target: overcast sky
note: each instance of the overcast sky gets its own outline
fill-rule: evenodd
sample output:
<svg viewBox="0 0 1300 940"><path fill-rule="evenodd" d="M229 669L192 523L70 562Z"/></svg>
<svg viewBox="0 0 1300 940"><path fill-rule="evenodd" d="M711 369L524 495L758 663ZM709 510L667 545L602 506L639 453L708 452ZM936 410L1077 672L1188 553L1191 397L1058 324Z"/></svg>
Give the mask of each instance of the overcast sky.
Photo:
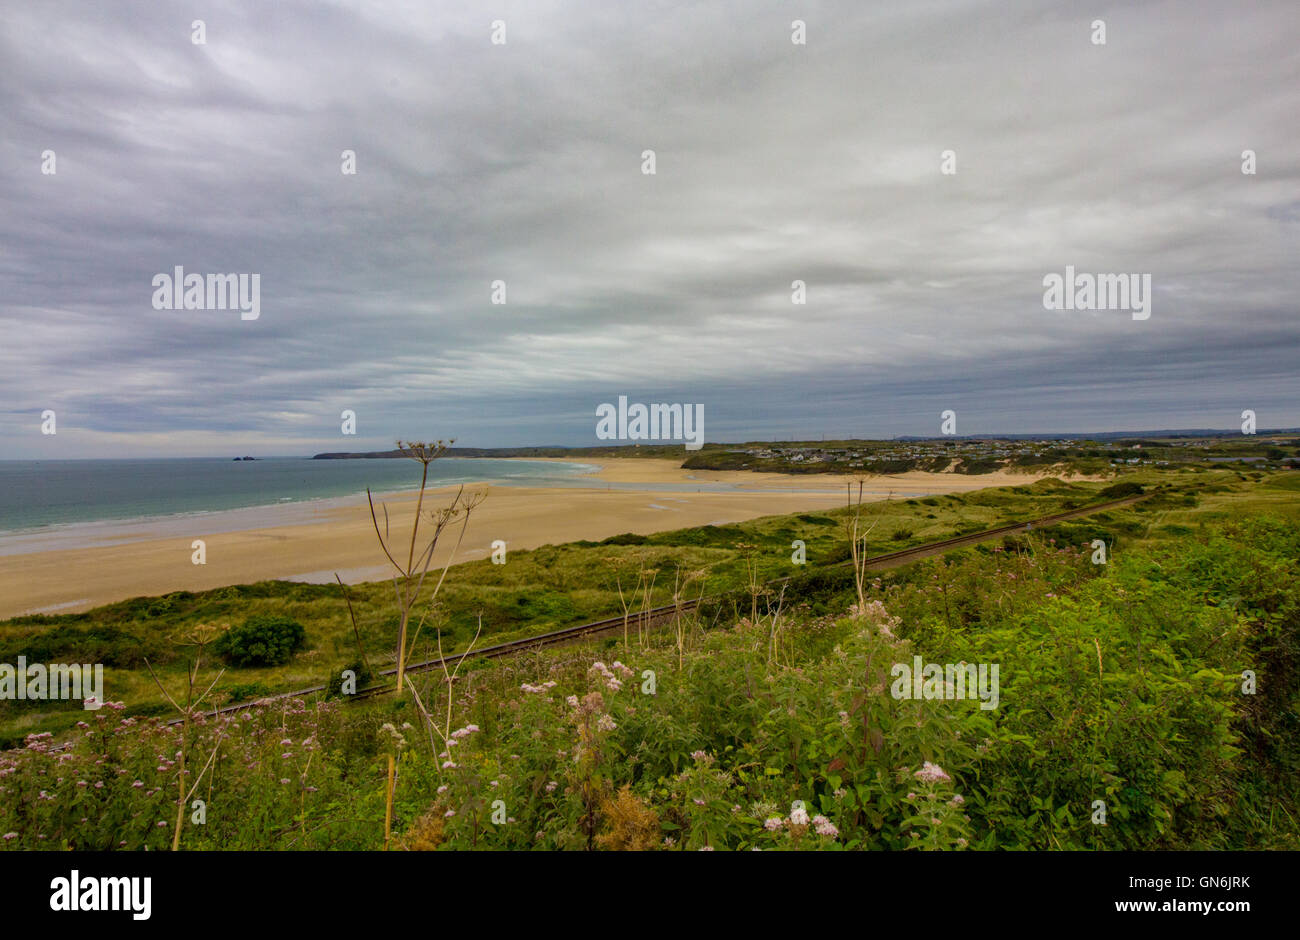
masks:
<svg viewBox="0 0 1300 940"><path fill-rule="evenodd" d="M1263 427L1300 426L1297 380L1300 332L1300 10L1294 0L1273 3L900 0L693 2L220 2L95 2L4 4L0 38L0 458L266 454L387 448L395 437L453 437L466 446L595 443L596 405L618 401L703 403L707 440L937 434L943 409L957 411L959 434L1237 426L1250 407ZM1151 313L1044 310L1043 276L1069 265L1082 272L1151 274ZM260 318L219 310L154 310L152 279L180 264L187 272L260 274ZM357 436L341 435L341 410L357 412ZM43 410L57 412L57 435L41 435ZM491 282L506 281L507 304L491 303ZM341 172L341 151L356 151L356 175ZM806 45L791 43L794 18L806 21ZM807 282L807 304L792 304L793 280ZM1245 149L1256 151L1257 173L1241 173ZM642 151L655 150L656 174L642 173ZM956 174L940 173L946 149L956 151ZM192 20L204 20L206 44L192 42ZM505 44L492 44L493 20L505 21ZM1105 20L1105 45L1094 44L1093 19ZM56 173L42 173L43 152L55 151Z"/></svg>

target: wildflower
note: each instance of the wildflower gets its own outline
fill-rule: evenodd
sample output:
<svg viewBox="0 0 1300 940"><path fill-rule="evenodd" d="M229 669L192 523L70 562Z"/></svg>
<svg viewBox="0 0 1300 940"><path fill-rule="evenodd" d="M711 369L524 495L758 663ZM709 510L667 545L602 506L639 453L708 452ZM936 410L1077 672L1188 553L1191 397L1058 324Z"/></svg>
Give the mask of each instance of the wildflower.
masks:
<svg viewBox="0 0 1300 940"><path fill-rule="evenodd" d="M708 852L715 851L713 847L709 845L701 846L698 851L710 851Z"/></svg>
<svg viewBox="0 0 1300 940"><path fill-rule="evenodd" d="M924 782L938 783L939 782L951 782L950 776L939 766L929 761L925 761L922 768L914 773L913 775Z"/></svg>
<svg viewBox="0 0 1300 940"><path fill-rule="evenodd" d="M764 828L769 831L777 831L781 829L783 825L783 820L778 817L770 817L764 821Z"/></svg>
<svg viewBox="0 0 1300 940"><path fill-rule="evenodd" d="M392 744L399 750L405 748L407 743L404 737L391 722L385 722L379 729L379 734L381 738L387 734Z"/></svg>
<svg viewBox="0 0 1300 940"><path fill-rule="evenodd" d="M453 810L449 810L444 814L444 818L450 818L455 816L456 812Z"/></svg>
<svg viewBox="0 0 1300 940"><path fill-rule="evenodd" d="M3 835L4 840L9 841L18 838L18 832L8 832Z"/></svg>
<svg viewBox="0 0 1300 940"><path fill-rule="evenodd" d="M282 778L281 777L280 782L282 785L286 785L290 783L290 779L288 778Z"/></svg>
<svg viewBox="0 0 1300 940"><path fill-rule="evenodd" d="M963 796L959 794L955 794L948 804L954 807L962 805L965 801Z"/></svg>
<svg viewBox="0 0 1300 940"><path fill-rule="evenodd" d="M705 799L696 798L692 800L696 805L703 806L707 805Z"/></svg>
<svg viewBox="0 0 1300 940"><path fill-rule="evenodd" d="M448 790L448 785L440 785L435 792L438 794L442 794Z"/></svg>
<svg viewBox="0 0 1300 940"><path fill-rule="evenodd" d="M445 760L441 766L441 769L445 770L454 769L458 766L456 763L450 760Z"/></svg>
<svg viewBox="0 0 1300 940"><path fill-rule="evenodd" d="M798 826L807 826L809 823L809 818L806 810L802 803L796 801L792 806L789 818L791 825Z"/></svg>
<svg viewBox="0 0 1300 940"><path fill-rule="evenodd" d="M97 782L93 785L97 789L101 789L105 786L102 780Z"/></svg>
<svg viewBox="0 0 1300 940"><path fill-rule="evenodd" d="M607 714L598 719L596 726L598 730L607 732L615 730L617 726L616 722Z"/></svg>
<svg viewBox="0 0 1300 940"><path fill-rule="evenodd" d="M547 793L551 793L558 787L558 783L553 780L547 783L544 788Z"/></svg>
<svg viewBox="0 0 1300 940"><path fill-rule="evenodd" d="M818 815L812 818L812 824L815 831L820 835L833 838L839 835L838 829L824 815Z"/></svg>

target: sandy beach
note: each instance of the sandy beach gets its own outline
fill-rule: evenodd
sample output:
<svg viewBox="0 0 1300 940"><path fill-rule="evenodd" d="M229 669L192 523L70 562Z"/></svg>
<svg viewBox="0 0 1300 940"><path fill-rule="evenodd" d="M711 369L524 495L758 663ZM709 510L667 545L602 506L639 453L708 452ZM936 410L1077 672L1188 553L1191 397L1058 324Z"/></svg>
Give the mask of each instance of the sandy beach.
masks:
<svg viewBox="0 0 1300 940"><path fill-rule="evenodd" d="M231 530L210 516L140 524L113 543L0 555L0 619L24 614L76 612L122 599L276 579L332 582L335 572L351 583L384 578L391 570L378 547L365 498L307 510L292 521ZM692 526L738 522L760 516L838 507L845 503L845 476L829 474L790 475L728 471L684 471L676 460L641 458L581 460L598 467L577 486L511 486L483 484L489 495L473 512L455 561L470 561L485 558L498 538L514 551L584 539L596 540L627 532L644 534ZM873 500L1031 483L1036 476L1001 473L979 475L909 473L871 479L867 486ZM403 534L396 520L409 518L414 507L414 493L385 495L395 540ZM444 536L434 562L443 563L459 532L459 523ZM426 493L425 509L446 505L454 488ZM206 542L206 565L192 564L193 540Z"/></svg>

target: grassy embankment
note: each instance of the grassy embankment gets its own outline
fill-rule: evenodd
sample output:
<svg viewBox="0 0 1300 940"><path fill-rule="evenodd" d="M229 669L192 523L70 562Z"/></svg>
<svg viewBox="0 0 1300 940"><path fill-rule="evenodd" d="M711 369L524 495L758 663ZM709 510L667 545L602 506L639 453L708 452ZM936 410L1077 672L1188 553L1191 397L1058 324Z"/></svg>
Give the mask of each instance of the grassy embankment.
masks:
<svg viewBox="0 0 1300 940"><path fill-rule="evenodd" d="M850 616L851 571L816 571L755 621L721 609L625 645L621 639L466 667L449 698L439 676L420 676L416 688L437 721L426 723L410 697L359 705L297 703L195 728L185 747L202 755L221 737L203 784L211 807L205 825L184 827L182 844L194 847L376 847L384 841L383 761L398 760L393 838L405 847L456 846L801 848L1006 847L1296 847L1297 700L1300 695L1299 476L1219 473L1180 477L1203 487L885 573L872 585L869 609ZM3 827L18 846L164 846L175 804L171 754L179 733L150 724L114 726L120 716L105 711L91 719L103 732L79 740L64 765L39 742L5 760ZM1038 485L884 506L877 548L942 537L957 527L1043 514L1068 501L1091 502L1088 486ZM902 701L889 694L889 665L917 654L929 661L1000 663L1000 708L984 712L975 701ZM777 575L788 573L788 540L839 527L785 516L752 524ZM565 552L682 551L672 544L560 548L530 576L560 568ZM1091 564L1088 543L1100 536L1111 547L1108 565ZM467 578L460 588L481 602L494 586ZM823 562L836 558L836 538L817 543ZM1241 673L1256 673L1257 694L1243 696ZM1104 801L1108 823L1097 825L1097 800Z"/></svg>
<svg viewBox="0 0 1300 940"><path fill-rule="evenodd" d="M442 629L443 651L462 651L472 640L482 615L481 645L623 614L625 600L630 618L640 609L673 602L674 581L696 575L679 593L683 598L745 590L752 577L762 581L798 573L810 578L820 567L848 559L844 522L848 509L768 517L741 524L692 528L646 536L629 535L510 553L504 566L483 559L450 568L433 623ZM0 623L0 662L14 663L23 654L29 663L105 663L106 697L128 704L131 714L156 715L171 710L145 667L146 659L164 680L183 678L187 652L172 641L199 624L239 626L252 617L285 617L304 626L307 647L283 665L231 669L215 689L216 703L236 702L326 682L360 661L357 633L372 668L393 666L397 620L392 583L379 581L346 588L358 624L355 631L340 586L265 581L211 590L131 599L77 614L24 616ZM1105 485L1044 480L1036 485L873 504L865 512L877 522L866 543L869 554L883 553L1098 501ZM30 732L63 732L84 716L78 702L0 702L0 744L13 744ZM418 653L425 659L437 655L436 633L429 627ZM807 566L802 570L791 563L794 540L805 541ZM732 599L747 609L749 600Z"/></svg>

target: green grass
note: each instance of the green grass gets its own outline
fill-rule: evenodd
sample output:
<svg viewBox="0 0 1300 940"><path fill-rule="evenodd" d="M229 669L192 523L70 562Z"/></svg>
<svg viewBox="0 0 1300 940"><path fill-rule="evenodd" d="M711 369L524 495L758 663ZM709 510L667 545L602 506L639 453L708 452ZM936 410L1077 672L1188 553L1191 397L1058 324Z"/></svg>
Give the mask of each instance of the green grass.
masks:
<svg viewBox="0 0 1300 940"><path fill-rule="evenodd" d="M789 573L787 537L806 537L822 559L788 584L779 621L766 601L756 624L721 608L626 645L620 636L493 661L469 661L451 693L436 673L415 676L421 699L463 731L454 747L428 741L410 696L356 702L297 700L195 728L188 746L203 757L223 735L208 791L208 823L182 830L188 848L378 848L383 841L385 767L390 752L400 763L394 833L408 848L1031 849L1296 849L1300 838L1294 783L1300 768L1300 500L1281 477L1239 480L1227 471L1193 479L1214 485L1163 490L1142 503L952 552L874 576L866 617L848 617L852 574L824 563L835 554L838 512L772 517L735 527L774 573ZM158 761L177 749L177 732L148 721L126 726L107 709L91 718L94 736L73 735L66 761L36 745L1 757L7 798L0 805L0 831L15 832L14 848L164 848L176 769ZM686 529L624 544L561 546L515 555L503 570L468 565L457 573L461 605L543 587L515 626L574 615L582 589L609 596L600 578L640 552L653 562L736 563L745 549L709 544L710 534ZM1050 513L1068 501L1092 502L1097 487L1044 481L1041 485L883 506L877 533L885 549L902 525L920 527L932 511L950 528ZM989 712L974 702L899 699L889 693L893 665L915 655L933 663L999 663L1001 703ZM213 605L245 617L252 600L309 615L322 598L302 585L266 585L232 598L177 597L159 619L168 627ZM284 672L241 670L228 689L246 697ZM820 834L794 821L796 800L836 828ZM115 606L59 622L67 629L105 626ZM81 642L52 624L27 624L50 642ZM1090 563L1092 537L1108 541L1109 564ZM930 784L916 776L926 761L942 766L946 778ZM1242 670L1258 674L1258 692L1242 694ZM1107 806L1107 826L1091 821L1097 799ZM386 609L363 585L370 616ZM510 821L489 821L498 798Z"/></svg>
<svg viewBox="0 0 1300 940"><path fill-rule="evenodd" d="M617 583L630 598L641 570L656 570L650 605L669 604L676 571L702 573L686 596L721 595L725 602L710 609L714 617L748 608L743 589L752 563L762 581L798 574L814 605L823 603L827 587L842 584L845 572L826 569L849 558L844 528L846 509L759 518L734 525L708 526L512 552L504 566L483 559L451 568L432 616L446 653L467 648L482 618L480 646L622 614ZM172 688L183 679L186 659L171 639L200 624L240 626L250 617L284 616L306 627L307 647L284 666L231 669L218 687L218 699L228 686L284 691L327 683L360 656L343 594L338 585L261 582L201 592L177 592L161 597L136 598L76 614L26 616L0 623L0 662L14 662L21 653L31 662L104 662L107 697L127 703L132 713L159 714L166 704L143 665L145 657ZM1048 479L1026 486L991 488L965 494L864 504L864 517L876 523L867 543L870 554L880 554L1100 501L1111 484ZM1082 543L1098 538L1121 545L1164 525L1195 531L1194 517L1230 518L1239 508L1293 510L1300 474L1268 474L1260 483L1239 480L1234 470L1199 474L1147 470L1124 476L1126 482L1178 488L1132 508L1062 524L1052 530L1061 540ZM348 586L362 643L374 667L392 665L397 619L391 582L377 582ZM82 716L74 703L0 702L0 743L36 731L64 732ZM423 630L416 658L436 656L435 627ZM790 561L795 539L806 543L807 566L801 570Z"/></svg>

